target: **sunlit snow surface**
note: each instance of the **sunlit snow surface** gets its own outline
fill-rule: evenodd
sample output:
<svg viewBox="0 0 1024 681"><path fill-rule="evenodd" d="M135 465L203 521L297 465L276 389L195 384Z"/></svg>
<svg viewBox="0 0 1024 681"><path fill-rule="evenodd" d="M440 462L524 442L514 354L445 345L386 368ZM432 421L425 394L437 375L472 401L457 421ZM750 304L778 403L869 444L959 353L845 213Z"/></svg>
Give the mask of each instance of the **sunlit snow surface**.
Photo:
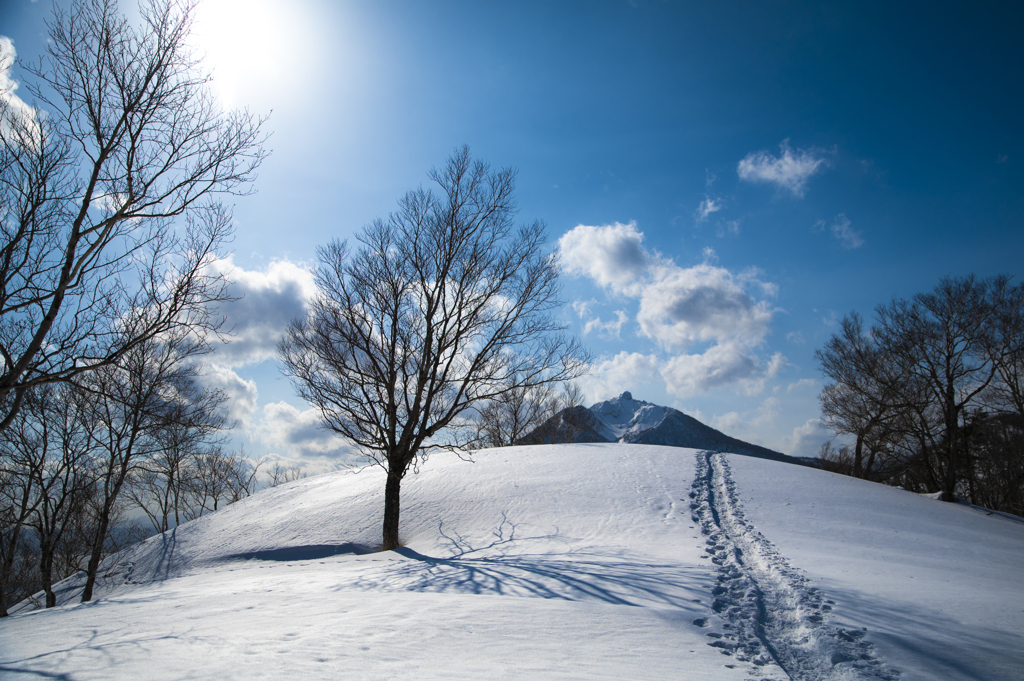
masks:
<svg viewBox="0 0 1024 681"><path fill-rule="evenodd" d="M1024 679L1024 524L967 507L942 504L909 493L793 465L739 456L705 456L692 450L638 445L594 444L508 448L477 453L473 464L439 454L403 483L403 550L364 554L379 541L384 476L376 469L306 479L264 492L146 543L107 574L92 604L75 605L77 584L64 584L66 605L0 619L0 675L12 678L362 678L927 679Z"/></svg>

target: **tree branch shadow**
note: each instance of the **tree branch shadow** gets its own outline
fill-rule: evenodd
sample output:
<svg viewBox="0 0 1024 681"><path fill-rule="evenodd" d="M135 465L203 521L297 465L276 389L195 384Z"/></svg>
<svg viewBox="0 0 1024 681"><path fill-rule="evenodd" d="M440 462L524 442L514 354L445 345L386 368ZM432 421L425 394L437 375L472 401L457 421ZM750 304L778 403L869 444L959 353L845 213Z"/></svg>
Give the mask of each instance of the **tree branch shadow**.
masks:
<svg viewBox="0 0 1024 681"><path fill-rule="evenodd" d="M428 556L409 547L402 547L392 552L404 558L357 580L352 586L369 590L393 590L531 597L577 601L594 601L623 606L651 606L692 611L701 608L694 603L707 594L709 587L706 572L701 566L658 560L617 547L588 547L547 553L523 553L517 550L533 540L549 540L558 536L558 528L546 535L522 537L517 534L517 527L503 511L501 521L492 532L493 541L476 547L465 537L439 523L439 533L451 547L451 555L444 557Z"/></svg>

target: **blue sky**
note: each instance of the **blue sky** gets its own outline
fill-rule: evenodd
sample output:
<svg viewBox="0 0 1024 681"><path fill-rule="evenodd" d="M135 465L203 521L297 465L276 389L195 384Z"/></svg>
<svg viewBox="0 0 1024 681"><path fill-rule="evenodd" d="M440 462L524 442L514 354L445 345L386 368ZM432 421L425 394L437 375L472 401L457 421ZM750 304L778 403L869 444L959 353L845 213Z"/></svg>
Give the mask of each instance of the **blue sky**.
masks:
<svg viewBox="0 0 1024 681"><path fill-rule="evenodd" d="M273 358L273 343L287 319L301 312L316 246L352 233L387 212L462 143L492 165L517 167L521 219L546 221L551 248L561 250L566 267L563 319L596 353L595 372L583 383L591 402L631 390L636 398L677 407L735 436L795 454L813 454L826 435L817 428L819 377L813 356L844 314L932 288L944 274L1019 275L1024 251L1020 73L1024 73L1023 10L1008 3L736 2L364 2L207 0L197 10L196 44L206 52L222 102L270 115L272 156L261 169L255 195L238 200L233 258L223 263L247 297L230 312L239 341L213 358L209 380L232 394L238 439L252 453L307 460L314 470L341 461L340 449L316 428L314 414L296 398ZM35 59L45 47L46 0L4 0L0 28L22 59ZM16 82L25 77L17 65L7 76Z"/></svg>

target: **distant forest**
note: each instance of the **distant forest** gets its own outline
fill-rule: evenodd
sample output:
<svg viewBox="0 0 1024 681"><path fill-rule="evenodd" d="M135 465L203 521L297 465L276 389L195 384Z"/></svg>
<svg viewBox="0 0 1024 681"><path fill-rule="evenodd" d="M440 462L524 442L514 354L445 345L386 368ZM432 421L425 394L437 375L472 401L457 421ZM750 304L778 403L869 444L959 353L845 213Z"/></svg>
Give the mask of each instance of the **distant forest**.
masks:
<svg viewBox="0 0 1024 681"><path fill-rule="evenodd" d="M943 278L933 291L879 305L869 328L856 312L846 315L839 330L816 354L822 374L830 381L820 395L823 424L839 437L822 448L821 457L825 469L904 488L917 493L937 493L946 501L960 499L995 510L1024 516L1024 285L1014 286L1007 275L982 279L972 276Z"/></svg>

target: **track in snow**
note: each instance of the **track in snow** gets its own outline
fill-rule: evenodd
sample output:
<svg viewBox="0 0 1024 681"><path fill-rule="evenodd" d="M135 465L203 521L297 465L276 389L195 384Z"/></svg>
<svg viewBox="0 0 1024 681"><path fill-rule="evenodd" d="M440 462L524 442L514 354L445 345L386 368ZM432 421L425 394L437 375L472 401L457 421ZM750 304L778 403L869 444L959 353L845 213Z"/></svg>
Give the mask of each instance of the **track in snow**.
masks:
<svg viewBox="0 0 1024 681"><path fill-rule="evenodd" d="M735 660L753 665L752 674L765 679L790 679L794 681L857 679L893 680L899 678L900 672L884 666L874 657L871 644L864 640L865 631L827 625L826 620L833 604L808 582L744 517L726 456L711 452L698 452L697 473L690 492L692 519L701 526L710 559L717 567L717 584L713 591L712 616L694 621L699 626L709 628L710 644Z"/></svg>

